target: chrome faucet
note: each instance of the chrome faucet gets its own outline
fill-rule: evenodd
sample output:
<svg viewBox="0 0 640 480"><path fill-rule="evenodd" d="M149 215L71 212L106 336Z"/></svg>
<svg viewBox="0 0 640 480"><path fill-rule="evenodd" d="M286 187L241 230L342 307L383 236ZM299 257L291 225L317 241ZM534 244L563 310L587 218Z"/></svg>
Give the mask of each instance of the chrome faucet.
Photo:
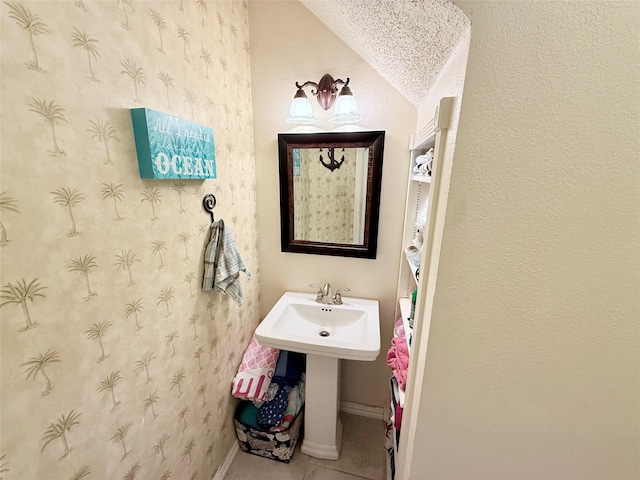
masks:
<svg viewBox="0 0 640 480"><path fill-rule="evenodd" d="M315 302L323 304L329 304L327 305L333 304L333 298L331 294L332 291L329 283L325 283L324 287L320 287L320 285L316 284L310 284L310 286L318 288L317 289Z"/></svg>
<svg viewBox="0 0 640 480"><path fill-rule="evenodd" d="M335 295L332 294L332 289L330 283L325 283L324 287L320 287L320 285L316 284L310 284L311 287L316 287L317 289L315 302L328 305L341 305L343 304L341 292L344 291L351 291L347 288L342 288L338 289Z"/></svg>
<svg viewBox="0 0 640 480"><path fill-rule="evenodd" d="M346 291L350 291L350 289L348 288L339 288L333 297L333 301L335 305L341 305L343 304L341 292Z"/></svg>
<svg viewBox="0 0 640 480"><path fill-rule="evenodd" d="M325 284L322 290L323 295L324 303L329 304L331 304L333 299L332 293L332 289L330 283L325 283Z"/></svg>

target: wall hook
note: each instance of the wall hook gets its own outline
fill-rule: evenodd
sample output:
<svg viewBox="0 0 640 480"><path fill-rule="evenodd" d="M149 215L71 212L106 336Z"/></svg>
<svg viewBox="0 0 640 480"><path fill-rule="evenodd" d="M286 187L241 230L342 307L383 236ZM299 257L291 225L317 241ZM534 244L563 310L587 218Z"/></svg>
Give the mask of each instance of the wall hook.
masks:
<svg viewBox="0 0 640 480"><path fill-rule="evenodd" d="M211 223L215 222L213 210L215 207L217 202L216 197L212 194L208 194L203 197L203 204L204 210L211 214Z"/></svg>

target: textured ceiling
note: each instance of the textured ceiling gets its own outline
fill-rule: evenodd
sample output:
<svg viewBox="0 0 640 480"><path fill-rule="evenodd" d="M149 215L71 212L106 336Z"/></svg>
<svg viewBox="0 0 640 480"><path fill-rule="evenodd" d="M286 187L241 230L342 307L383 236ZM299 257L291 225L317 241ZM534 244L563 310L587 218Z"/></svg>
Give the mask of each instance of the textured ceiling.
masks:
<svg viewBox="0 0 640 480"><path fill-rule="evenodd" d="M429 89L452 52L469 31L470 23L465 14L449 0L300 0L302 4L366 61L413 104L418 107L426 97Z"/></svg>

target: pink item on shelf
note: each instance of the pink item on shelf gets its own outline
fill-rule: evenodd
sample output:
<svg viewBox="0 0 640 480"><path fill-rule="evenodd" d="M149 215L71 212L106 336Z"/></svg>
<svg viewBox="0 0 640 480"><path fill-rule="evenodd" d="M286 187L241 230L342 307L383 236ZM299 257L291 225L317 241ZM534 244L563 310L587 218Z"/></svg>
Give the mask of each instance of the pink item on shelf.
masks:
<svg viewBox="0 0 640 480"><path fill-rule="evenodd" d="M402 422L403 408L399 405L398 404L395 410L395 416L394 423L396 427L397 431L401 429Z"/></svg>
<svg viewBox="0 0 640 480"><path fill-rule="evenodd" d="M399 317L394 326L394 335L397 337L401 337L405 338L406 334L404 328L402 317Z"/></svg>
<svg viewBox="0 0 640 480"><path fill-rule="evenodd" d="M234 379L232 389L232 393L234 397L242 399L264 401L275 370L276 364L280 351L279 349L264 346L260 345L254 335L244 354L242 362Z"/></svg>
<svg viewBox="0 0 640 480"><path fill-rule="evenodd" d="M394 337L391 342L391 346L387 355L387 365L391 368L400 388L404 390L406 386L407 371L409 364L409 353L405 337Z"/></svg>

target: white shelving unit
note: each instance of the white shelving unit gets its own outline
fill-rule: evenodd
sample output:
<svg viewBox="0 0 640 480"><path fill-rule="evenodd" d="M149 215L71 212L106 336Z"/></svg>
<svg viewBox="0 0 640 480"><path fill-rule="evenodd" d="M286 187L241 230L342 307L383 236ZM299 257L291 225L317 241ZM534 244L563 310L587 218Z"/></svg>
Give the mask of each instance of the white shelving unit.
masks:
<svg viewBox="0 0 640 480"><path fill-rule="evenodd" d="M411 335L412 329L410 326L409 321L411 306L411 298L398 298L398 302L404 328L405 334ZM406 336L407 340L409 355L411 352L411 338Z"/></svg>
<svg viewBox="0 0 640 480"><path fill-rule="evenodd" d="M431 183L431 176L425 175L412 175L411 180L412 181L426 183Z"/></svg>
<svg viewBox="0 0 640 480"><path fill-rule="evenodd" d="M411 297L414 290L418 290L414 327L416 322L420 319L424 295L420 294L422 276L418 274L418 266L407 258L406 251L416 237L421 219L424 220L423 231L424 242L422 246L420 266L425 263L425 253L428 249L430 207L433 202L434 190L431 180L436 178L438 169L437 163L441 158L439 150L441 150L441 134L449 128L455 97L444 97L436 110L433 121L423 129L411 136L410 145L409 179L404 217L404 228L402 240L402 249L396 297L397 298L396 319L401 316L410 355L414 341L413 328L408 325L411 308ZM434 149L434 166L432 176L416 175L413 171L416 158L432 148ZM391 392L391 418L395 416L394 408L404 408L405 392L392 380L390 384ZM398 457L398 440L400 436L394 423L392 431L393 447L389 454L389 465L393 464ZM392 469L388 468L388 478L393 479Z"/></svg>

